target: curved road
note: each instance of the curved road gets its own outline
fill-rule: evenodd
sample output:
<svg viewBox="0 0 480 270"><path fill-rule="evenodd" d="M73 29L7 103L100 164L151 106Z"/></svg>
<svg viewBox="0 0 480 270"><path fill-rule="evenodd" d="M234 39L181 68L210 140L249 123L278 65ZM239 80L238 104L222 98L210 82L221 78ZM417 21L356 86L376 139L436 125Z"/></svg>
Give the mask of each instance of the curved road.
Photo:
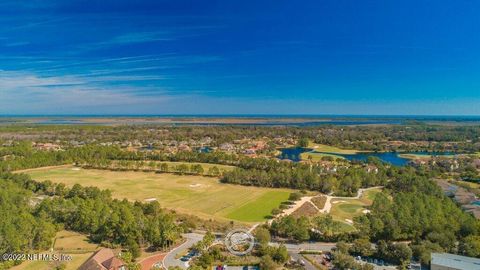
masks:
<svg viewBox="0 0 480 270"><path fill-rule="evenodd" d="M181 259L176 259L177 255L182 254L195 244L203 239L203 235L201 234L193 233L189 233L187 234L183 234L183 235L187 240L187 241L172 250L167 254L163 260L163 267L166 269L177 266L183 269L187 269L188 267L187 263L180 260Z"/></svg>

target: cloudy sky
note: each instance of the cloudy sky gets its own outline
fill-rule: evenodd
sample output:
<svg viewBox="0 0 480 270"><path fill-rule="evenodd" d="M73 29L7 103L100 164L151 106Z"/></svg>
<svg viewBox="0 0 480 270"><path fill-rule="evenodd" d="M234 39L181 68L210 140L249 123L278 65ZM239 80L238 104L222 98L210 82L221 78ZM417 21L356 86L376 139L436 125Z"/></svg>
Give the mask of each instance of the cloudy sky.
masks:
<svg viewBox="0 0 480 270"><path fill-rule="evenodd" d="M100 1L38 0L24 1L0 0L0 114L340 114L387 114L480 115L480 1L448 0L360 1L356 0L266 1L194 1L172 0L140 1L104 0Z"/></svg>

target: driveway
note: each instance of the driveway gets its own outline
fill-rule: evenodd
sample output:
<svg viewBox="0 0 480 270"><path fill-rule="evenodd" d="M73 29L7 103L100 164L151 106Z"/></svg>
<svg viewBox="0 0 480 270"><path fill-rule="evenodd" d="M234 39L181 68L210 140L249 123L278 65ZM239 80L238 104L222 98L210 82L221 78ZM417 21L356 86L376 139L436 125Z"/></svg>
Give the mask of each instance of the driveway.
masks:
<svg viewBox="0 0 480 270"><path fill-rule="evenodd" d="M204 235L195 233L189 233L187 234L183 234L183 237L187 239L186 242L175 248L168 253L163 260L163 265L165 269L168 269L169 267L173 267L177 266L183 269L187 269L189 267L188 266L187 262L184 262L179 259L176 259L177 255L185 253L187 250L198 242L202 240Z"/></svg>
<svg viewBox="0 0 480 270"><path fill-rule="evenodd" d="M156 264L163 261L161 260L163 260L166 254L167 253L159 253L146 258L141 261L140 262L141 270L150 270L154 264Z"/></svg>

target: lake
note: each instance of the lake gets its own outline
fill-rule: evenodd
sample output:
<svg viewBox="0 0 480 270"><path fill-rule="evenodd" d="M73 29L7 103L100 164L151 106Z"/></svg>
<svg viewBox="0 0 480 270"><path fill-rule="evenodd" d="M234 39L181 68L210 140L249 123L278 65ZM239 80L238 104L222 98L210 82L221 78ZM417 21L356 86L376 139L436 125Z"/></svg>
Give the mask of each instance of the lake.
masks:
<svg viewBox="0 0 480 270"><path fill-rule="evenodd" d="M362 152L364 153L350 154L345 154L327 153L325 154L330 154L337 155L343 157L348 160L351 161L357 160L358 161L365 161L370 157L376 157L383 161L384 162L389 163L393 165L399 166L403 166L407 165L410 161L410 159L404 158L399 156L399 153L393 152Z"/></svg>
<svg viewBox="0 0 480 270"><path fill-rule="evenodd" d="M301 161L301 159L300 155L305 152L310 152L314 149L307 148L297 147L294 147L290 148L285 148L281 149L281 153L279 157L281 159L287 159L297 162Z"/></svg>
<svg viewBox="0 0 480 270"><path fill-rule="evenodd" d="M307 152L327 154L340 156L350 161L366 161L370 157L376 157L384 162L389 163L396 166L405 166L412 160L399 156L401 154L409 154L422 155L445 156L456 155L452 152L429 152L425 151L419 152L404 152L400 153L396 152L363 152L355 154L342 154L327 152L318 152L308 148L293 147L291 148L285 148L281 149L280 159L289 159L296 162L302 161L301 160L300 154Z"/></svg>

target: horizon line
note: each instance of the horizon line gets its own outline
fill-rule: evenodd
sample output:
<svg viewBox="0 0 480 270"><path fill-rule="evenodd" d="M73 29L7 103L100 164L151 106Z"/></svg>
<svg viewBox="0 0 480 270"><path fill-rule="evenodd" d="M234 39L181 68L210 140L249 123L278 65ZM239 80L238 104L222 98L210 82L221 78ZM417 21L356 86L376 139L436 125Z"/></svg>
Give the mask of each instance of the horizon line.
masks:
<svg viewBox="0 0 480 270"><path fill-rule="evenodd" d="M480 118L480 115L462 114L448 114L444 115L426 114L284 114L280 113L276 114L260 114L252 113L230 114L182 114L177 114L0 114L0 117L39 117L95 117L166 117L377 117L396 118L401 117L412 118L424 117L428 118L443 117L457 117Z"/></svg>

